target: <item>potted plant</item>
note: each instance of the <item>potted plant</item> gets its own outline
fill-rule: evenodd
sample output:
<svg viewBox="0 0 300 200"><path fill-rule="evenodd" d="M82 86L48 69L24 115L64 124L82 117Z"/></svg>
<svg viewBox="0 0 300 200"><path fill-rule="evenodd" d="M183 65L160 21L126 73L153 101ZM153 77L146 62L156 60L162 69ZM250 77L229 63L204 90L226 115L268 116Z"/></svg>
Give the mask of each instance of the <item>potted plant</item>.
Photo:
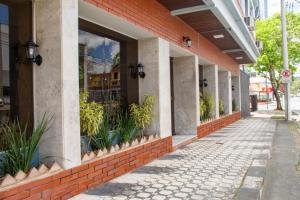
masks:
<svg viewBox="0 0 300 200"><path fill-rule="evenodd" d="M44 133L48 130L48 126L52 118L45 114L42 119L40 123L32 131L32 132L27 129L27 123L23 127L18 120L5 124L1 127L1 131L5 139L5 150L1 152L2 171L4 174L7 173L13 175L20 170L24 171L26 174L30 170L32 166L38 165L38 146L41 138Z"/></svg>
<svg viewBox="0 0 300 200"><path fill-rule="evenodd" d="M141 136L143 136L143 130L148 126L149 126L152 120L153 114L153 106L155 101L155 97L151 95L145 95L144 98L142 105L132 104L130 106L130 114L134 122L136 127L142 132Z"/></svg>
<svg viewBox="0 0 300 200"><path fill-rule="evenodd" d="M86 152L91 151L90 141L90 137L97 133L103 120L103 107L102 105L95 102L88 102L88 93L83 91L80 95L80 121L81 135L82 133L81 140L81 149L82 153Z"/></svg>
<svg viewBox="0 0 300 200"><path fill-rule="evenodd" d="M200 118L201 120L205 120L211 118L213 114L214 103L214 99L213 96L207 93L203 93L203 94L200 98Z"/></svg>
<svg viewBox="0 0 300 200"><path fill-rule="evenodd" d="M224 104L222 100L219 100L219 113L220 115L224 115L225 113Z"/></svg>

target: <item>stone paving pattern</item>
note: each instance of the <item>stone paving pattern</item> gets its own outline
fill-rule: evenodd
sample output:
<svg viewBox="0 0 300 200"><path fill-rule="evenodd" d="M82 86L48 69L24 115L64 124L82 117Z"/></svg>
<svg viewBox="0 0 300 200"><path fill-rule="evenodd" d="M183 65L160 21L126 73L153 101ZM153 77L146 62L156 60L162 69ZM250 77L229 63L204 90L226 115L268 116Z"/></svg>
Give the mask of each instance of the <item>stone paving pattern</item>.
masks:
<svg viewBox="0 0 300 200"><path fill-rule="evenodd" d="M243 179L251 163L253 158L266 157L265 152L266 147L271 147L272 139L276 126L274 121L268 119L248 118L239 121L193 143L175 151L140 168L108 182L77 196L71 199L76 200L82 199L89 200L137 200L141 199L146 200L162 200L166 199L171 200L189 199L200 200L204 199L215 200L227 200L233 198Z"/></svg>

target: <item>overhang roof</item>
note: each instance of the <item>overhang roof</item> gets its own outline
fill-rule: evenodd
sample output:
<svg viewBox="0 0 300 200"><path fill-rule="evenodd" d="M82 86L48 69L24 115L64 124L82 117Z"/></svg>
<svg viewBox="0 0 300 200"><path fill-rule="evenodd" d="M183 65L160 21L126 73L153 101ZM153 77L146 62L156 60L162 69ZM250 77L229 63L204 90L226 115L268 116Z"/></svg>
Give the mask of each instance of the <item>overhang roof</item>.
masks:
<svg viewBox="0 0 300 200"><path fill-rule="evenodd" d="M249 31L240 13L234 0L225 0L227 1L219 0L160 0L158 1L171 11L171 15L177 16L205 37L215 45L222 51L234 59L237 63L244 64L256 62L259 52L255 44L254 38ZM216 38L218 36L222 38Z"/></svg>

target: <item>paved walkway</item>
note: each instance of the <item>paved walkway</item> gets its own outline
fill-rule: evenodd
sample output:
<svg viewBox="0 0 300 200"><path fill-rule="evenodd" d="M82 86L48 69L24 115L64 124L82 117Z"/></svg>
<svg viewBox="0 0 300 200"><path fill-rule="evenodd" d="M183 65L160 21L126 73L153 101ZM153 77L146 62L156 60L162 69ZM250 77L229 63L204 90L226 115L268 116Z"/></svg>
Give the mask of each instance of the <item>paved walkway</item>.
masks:
<svg viewBox="0 0 300 200"><path fill-rule="evenodd" d="M232 199L254 157L258 157L266 153L265 147L271 145L273 135L276 127L275 122L269 119L262 119L248 118L250 119L241 120L185 147L152 162L138 169L81 194L73 198L73 200L98 200L102 199L109 200L117 200L126 199L130 200L145 199L151 199L162 200L167 199L171 200L184 199L184 200L191 199L199 200L203 199L216 200L220 199L225 200Z"/></svg>
<svg viewBox="0 0 300 200"><path fill-rule="evenodd" d="M263 192L263 200L281 200L285 199L290 200L300 200L300 174L296 172L295 167L297 165L299 158L296 152L294 141L292 134L289 130L288 125L285 121L278 121L278 126L274 138L272 158L269 162L267 170L267 174Z"/></svg>

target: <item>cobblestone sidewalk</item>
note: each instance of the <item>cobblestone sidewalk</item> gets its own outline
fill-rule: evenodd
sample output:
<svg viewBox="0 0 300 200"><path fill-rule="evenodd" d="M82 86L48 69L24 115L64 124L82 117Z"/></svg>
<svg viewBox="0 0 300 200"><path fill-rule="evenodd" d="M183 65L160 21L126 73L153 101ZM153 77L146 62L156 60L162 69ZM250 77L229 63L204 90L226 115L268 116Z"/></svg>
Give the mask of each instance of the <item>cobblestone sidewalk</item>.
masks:
<svg viewBox="0 0 300 200"><path fill-rule="evenodd" d="M263 156L267 153L266 147L271 146L272 139L276 126L275 122L269 119L248 118L237 122L187 146L152 162L138 169L79 195L73 198L73 200L122 200L130 200L147 199L162 200L166 199L171 200L187 199L204 200L225 200L232 199L240 184L253 158Z"/></svg>

